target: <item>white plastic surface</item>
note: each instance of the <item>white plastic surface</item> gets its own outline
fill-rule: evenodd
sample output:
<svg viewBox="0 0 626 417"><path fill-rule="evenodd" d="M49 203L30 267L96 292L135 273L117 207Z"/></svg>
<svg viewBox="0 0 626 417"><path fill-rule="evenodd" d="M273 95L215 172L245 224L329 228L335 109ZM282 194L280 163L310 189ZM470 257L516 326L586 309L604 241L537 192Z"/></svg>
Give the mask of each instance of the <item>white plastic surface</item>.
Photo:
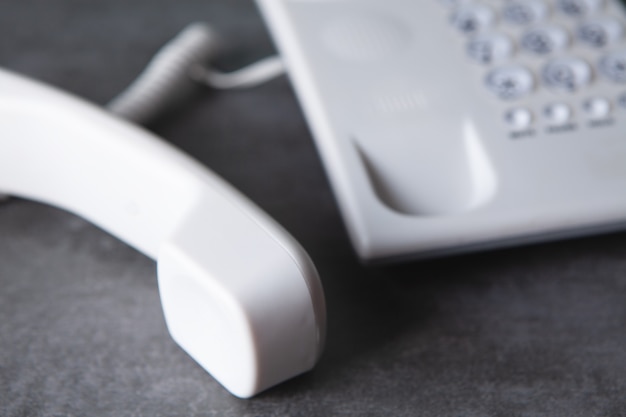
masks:
<svg viewBox="0 0 626 417"><path fill-rule="evenodd" d="M361 258L371 260L427 256L565 237L626 227L626 111L617 104L626 90L623 57L626 45L622 37L601 50L573 40L560 45L563 50L544 55L530 53L519 45L524 33L534 26L511 23L502 17L503 0L445 1L427 0L257 0L287 65L287 68L312 129L354 245ZM583 16L570 17L573 1L544 0L548 10L541 24L564 28L572 40L580 22L605 16L625 21L624 9L617 1L577 0L588 6L578 9ZM482 33L508 35L517 46L503 62L477 62L466 54L468 41ZM575 88L547 88L543 69L548 61L574 63ZM588 99L598 97L613 102L610 114L600 120L589 116L583 106ZM572 108L572 118L557 126L543 109L558 103ZM522 108L534 116L520 126L511 123L511 111ZM507 69L523 68L517 78L492 76ZM524 90L522 94L509 94L514 88ZM486 84L499 81L500 90ZM559 75L554 70L550 75L555 83Z"/></svg>
<svg viewBox="0 0 626 417"><path fill-rule="evenodd" d="M232 393L240 397L249 397L267 388L312 368L320 355L325 333L325 309L322 288L313 264L302 248L278 225L248 200L206 168L144 130L111 116L100 109L53 89L0 70L0 192L32 199L55 205L82 216L158 261L159 288L168 329L180 346Z"/></svg>

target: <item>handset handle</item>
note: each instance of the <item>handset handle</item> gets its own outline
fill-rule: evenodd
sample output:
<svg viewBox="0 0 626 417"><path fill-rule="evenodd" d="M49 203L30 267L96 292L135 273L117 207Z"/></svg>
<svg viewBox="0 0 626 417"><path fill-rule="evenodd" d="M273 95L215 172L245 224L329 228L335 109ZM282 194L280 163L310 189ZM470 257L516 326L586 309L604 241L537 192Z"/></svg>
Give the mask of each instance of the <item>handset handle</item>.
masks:
<svg viewBox="0 0 626 417"><path fill-rule="evenodd" d="M252 203L205 167L148 132L110 115L98 108L61 92L5 71L0 71L0 192L53 204L80 215L158 261L159 287L168 328L174 339L197 361L234 395L248 397L282 381L312 368L319 356L324 339L325 313L323 290L310 258L291 236Z"/></svg>

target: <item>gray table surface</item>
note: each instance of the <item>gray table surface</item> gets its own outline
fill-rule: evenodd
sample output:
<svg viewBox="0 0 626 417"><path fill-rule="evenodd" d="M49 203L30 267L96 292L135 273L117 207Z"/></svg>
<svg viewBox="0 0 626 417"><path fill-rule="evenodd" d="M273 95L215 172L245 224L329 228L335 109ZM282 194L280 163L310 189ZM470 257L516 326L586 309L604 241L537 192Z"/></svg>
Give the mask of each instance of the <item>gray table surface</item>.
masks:
<svg viewBox="0 0 626 417"><path fill-rule="evenodd" d="M220 93L206 91L149 127L225 177L284 225L310 253L321 273L327 296L329 327L326 351L317 369L247 401L234 398L180 350L166 333L157 293L155 263L77 216L34 202L14 199L0 206L0 416L484 416L607 417L626 416L626 233L622 233L444 259L383 267L363 267L352 251L303 116L287 80L282 79L252 90ZM153 0L149 1L3 0L0 5L0 64L104 105L133 78L155 50L188 23L199 19L215 25L228 45L217 63L224 69L233 69L274 52L272 44L251 0Z"/></svg>

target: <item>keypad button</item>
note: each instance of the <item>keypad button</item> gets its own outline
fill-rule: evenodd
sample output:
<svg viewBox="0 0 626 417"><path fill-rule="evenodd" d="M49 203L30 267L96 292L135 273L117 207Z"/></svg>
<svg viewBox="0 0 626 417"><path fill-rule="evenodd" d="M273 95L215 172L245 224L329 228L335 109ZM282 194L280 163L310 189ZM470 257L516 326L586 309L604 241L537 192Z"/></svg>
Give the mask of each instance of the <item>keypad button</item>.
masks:
<svg viewBox="0 0 626 417"><path fill-rule="evenodd" d="M622 38L624 33L624 27L618 20L609 18L607 19L600 19L587 22L580 26L577 31L577 37L581 43L596 48L601 48L613 43L614 43Z"/></svg>
<svg viewBox="0 0 626 417"><path fill-rule="evenodd" d="M478 4L460 6L452 15L451 20L452 25L457 28L461 32L467 34L474 34L485 30L493 24L495 20L495 13L490 7Z"/></svg>
<svg viewBox="0 0 626 417"><path fill-rule="evenodd" d="M506 112L504 118L506 123L512 128L520 130L529 128L533 122L533 115L531 111L525 108L516 108L510 110Z"/></svg>
<svg viewBox="0 0 626 417"><path fill-rule="evenodd" d="M535 81L531 72L524 67L519 66L506 67L498 68L490 72L487 76L485 82L488 88L498 97L505 100L513 100L525 96L533 90L535 85Z"/></svg>
<svg viewBox="0 0 626 417"><path fill-rule="evenodd" d="M611 111L611 103L607 99L601 98L592 98L587 100L583 103L583 107L584 111L588 114L590 118L595 119L605 119L610 115Z"/></svg>
<svg viewBox="0 0 626 417"><path fill-rule="evenodd" d="M599 66L600 71L604 76L612 81L620 83L626 83L626 50L622 50L605 55L600 61Z"/></svg>
<svg viewBox="0 0 626 417"><path fill-rule="evenodd" d="M506 22L518 25L524 25L533 24L543 20L548 14L548 7L542 0L511 0L502 8L502 17Z"/></svg>
<svg viewBox="0 0 626 417"><path fill-rule="evenodd" d="M554 103L545 107L544 111L544 115L550 125L562 125L567 123L571 120L572 116L572 112L571 108L567 105L563 103Z"/></svg>
<svg viewBox="0 0 626 417"><path fill-rule="evenodd" d="M594 12L598 10L603 6L604 0L556 0L556 6L557 10L566 15L573 18L581 18L589 15Z"/></svg>
<svg viewBox="0 0 626 417"><path fill-rule="evenodd" d="M542 74L543 81L548 87L553 89L572 92L576 91L581 87L588 84L591 80L592 76L592 72L590 66L583 60L576 58L564 58L560 59L555 59L549 62L544 68Z"/></svg>
<svg viewBox="0 0 626 417"><path fill-rule="evenodd" d="M556 26L544 26L531 29L525 32L522 36L520 43L523 49L532 53L539 55L545 55L556 51L565 49L568 46L570 39L568 32L563 28Z"/></svg>
<svg viewBox="0 0 626 417"><path fill-rule="evenodd" d="M513 54L514 48L513 41L507 36L500 34L492 34L488 35L478 35L468 42L467 47L467 55L477 62L484 64L488 64L505 60Z"/></svg>

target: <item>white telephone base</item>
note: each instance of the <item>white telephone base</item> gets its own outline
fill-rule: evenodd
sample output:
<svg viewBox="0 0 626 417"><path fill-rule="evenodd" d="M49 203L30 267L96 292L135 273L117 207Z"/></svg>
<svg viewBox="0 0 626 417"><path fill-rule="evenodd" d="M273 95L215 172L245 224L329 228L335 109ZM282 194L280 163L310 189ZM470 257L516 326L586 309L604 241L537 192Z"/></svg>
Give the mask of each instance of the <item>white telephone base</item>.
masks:
<svg viewBox="0 0 626 417"><path fill-rule="evenodd" d="M601 232L626 228L626 20L623 6L614 0L475 0L471 1L401 0L258 0L285 62L312 129L354 245L361 258L368 261L430 256Z"/></svg>

